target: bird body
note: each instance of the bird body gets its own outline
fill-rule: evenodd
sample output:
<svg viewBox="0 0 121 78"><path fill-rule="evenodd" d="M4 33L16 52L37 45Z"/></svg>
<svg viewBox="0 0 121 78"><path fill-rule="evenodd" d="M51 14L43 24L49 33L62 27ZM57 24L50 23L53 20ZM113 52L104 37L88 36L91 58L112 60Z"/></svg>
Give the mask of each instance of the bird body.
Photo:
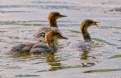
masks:
<svg viewBox="0 0 121 78"><path fill-rule="evenodd" d="M38 42L36 43L25 43L19 44L13 47L10 51L10 52L15 54L22 53L28 53L32 54L36 53L49 52L55 52L57 50L56 41L56 40L61 39L67 39L67 38L62 36L61 33L55 30L52 30L48 31L45 35L45 40L47 43Z"/></svg>
<svg viewBox="0 0 121 78"><path fill-rule="evenodd" d="M30 51L31 54L36 54L46 52L51 52L51 49L47 46L48 45L40 42L34 45L33 46Z"/></svg>
<svg viewBox="0 0 121 78"><path fill-rule="evenodd" d="M83 44L78 47L82 48L83 51L91 50L90 49L93 45L94 47L94 42L92 40L90 35L88 31L88 27L93 26L91 25L96 25L98 28L98 24L96 23L100 23L95 21L94 21L90 19L87 19L83 21L82 22L80 25L80 29L82 33L83 38L85 42L86 43L81 43Z"/></svg>
<svg viewBox="0 0 121 78"><path fill-rule="evenodd" d="M13 47L11 50L12 53L25 53L29 52L32 47L34 44L35 43L23 43L19 44Z"/></svg>

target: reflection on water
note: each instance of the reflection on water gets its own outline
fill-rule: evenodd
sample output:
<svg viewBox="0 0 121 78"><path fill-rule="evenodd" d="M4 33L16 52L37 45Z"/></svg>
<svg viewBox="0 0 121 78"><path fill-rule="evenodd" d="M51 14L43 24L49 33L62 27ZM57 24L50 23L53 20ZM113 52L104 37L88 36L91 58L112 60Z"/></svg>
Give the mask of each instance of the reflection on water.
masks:
<svg viewBox="0 0 121 78"><path fill-rule="evenodd" d="M4 6L0 6L0 8L40 8L40 9L71 9L71 10L75 10L79 8L74 6L64 6L64 5L58 5L57 7L56 5L4 5ZM14 11L14 12L18 12L18 11ZM1 11L1 12L4 12L4 11ZM7 11L10 12L10 11ZM13 11L12 11L13 12ZM20 11L21 12L21 11ZM26 11L25 12L26 12Z"/></svg>
<svg viewBox="0 0 121 78"><path fill-rule="evenodd" d="M82 0L55 0L57 1L51 0L1 0L0 3L0 63L0 78L23 78L27 77L28 78L100 78L110 78L112 77L119 78L121 77L120 72L121 74L121 61L120 63L121 55L121 36L120 38L121 30L121 17L120 10L121 4L120 6L121 1L119 0L104 0L98 1L92 0L88 1ZM49 26L47 18L48 13L52 11L58 11L63 14L68 16L67 18L61 19L58 20L58 26L63 35L69 38L67 41L60 41L61 48L55 53L45 53L35 56L37 55L24 54L18 55L15 57L11 57L5 54L13 47L13 46L20 43L31 42L35 42L37 41L33 38L33 34L41 27ZM90 27L89 30L91 36L93 41L95 42L96 48L95 46L88 50L80 51L80 47L78 51L77 45L76 47L69 48L65 48L70 45L69 44L77 42L80 46L82 44L77 41L83 41L81 33L79 26L81 21L88 18L89 19L93 19L100 22L99 28L95 29L94 27Z"/></svg>
<svg viewBox="0 0 121 78"><path fill-rule="evenodd" d="M29 78L34 77L39 77L39 75L32 75L26 74L24 75L17 75L14 77L31 77Z"/></svg>
<svg viewBox="0 0 121 78"><path fill-rule="evenodd" d="M51 68L50 67L49 71L55 71L61 69L62 69L61 64L62 63L58 62L60 61L55 58L55 54L53 53L48 53L46 56L46 60L49 66L50 64Z"/></svg>
<svg viewBox="0 0 121 78"><path fill-rule="evenodd" d="M93 60L97 58L93 56L89 56L89 52L88 51L84 51L81 55L80 60L84 60L84 63L81 63L83 67L87 67L94 66L95 65L94 61L86 61L92 59Z"/></svg>
<svg viewBox="0 0 121 78"><path fill-rule="evenodd" d="M121 69L101 69L103 70L99 69L101 70L92 70L86 71L83 73L88 73L101 72L109 72L116 71L120 71Z"/></svg>

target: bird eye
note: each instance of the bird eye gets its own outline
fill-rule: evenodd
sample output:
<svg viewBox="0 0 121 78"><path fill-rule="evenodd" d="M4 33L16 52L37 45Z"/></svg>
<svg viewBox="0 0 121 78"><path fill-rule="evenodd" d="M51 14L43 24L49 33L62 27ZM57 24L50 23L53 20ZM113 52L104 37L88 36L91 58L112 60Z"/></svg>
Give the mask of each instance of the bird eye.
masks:
<svg viewBox="0 0 121 78"><path fill-rule="evenodd" d="M44 37L45 35L44 31L43 33L39 33L39 37Z"/></svg>

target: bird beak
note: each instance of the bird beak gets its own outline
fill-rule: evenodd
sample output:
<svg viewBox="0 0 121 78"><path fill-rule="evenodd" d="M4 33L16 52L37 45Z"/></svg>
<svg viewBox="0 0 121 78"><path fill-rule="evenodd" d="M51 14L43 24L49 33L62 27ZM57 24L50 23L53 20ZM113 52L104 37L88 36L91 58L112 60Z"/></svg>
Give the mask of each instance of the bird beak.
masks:
<svg viewBox="0 0 121 78"><path fill-rule="evenodd" d="M60 39L69 39L63 36L59 36Z"/></svg>
<svg viewBox="0 0 121 78"><path fill-rule="evenodd" d="M59 40L57 39L69 39L61 35L58 36L55 36L54 39L55 44L58 45L57 41Z"/></svg>
<svg viewBox="0 0 121 78"><path fill-rule="evenodd" d="M65 15L60 15L60 17L68 17Z"/></svg>
<svg viewBox="0 0 121 78"><path fill-rule="evenodd" d="M94 26L95 24L97 28L99 26L97 25L101 22L94 22Z"/></svg>

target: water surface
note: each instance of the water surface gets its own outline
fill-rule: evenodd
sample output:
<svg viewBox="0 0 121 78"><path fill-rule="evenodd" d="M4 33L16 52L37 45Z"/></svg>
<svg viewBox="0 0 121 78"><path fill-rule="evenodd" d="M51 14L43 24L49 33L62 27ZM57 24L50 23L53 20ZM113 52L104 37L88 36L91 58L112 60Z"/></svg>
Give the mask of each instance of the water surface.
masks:
<svg viewBox="0 0 121 78"><path fill-rule="evenodd" d="M120 6L121 1L119 0L96 0L98 1L92 0L60 0L13 0L1 0L0 3L0 58L0 77L3 78L121 78L121 43L121 4ZM29 42L35 42L37 41L33 38L33 34L37 31L36 30L42 27L46 27L49 26L47 18L48 13L53 11L57 11L64 15L66 15L69 17L60 19L59 18L58 23L59 29L62 31L63 35L69 38L68 40L63 40L59 41L60 43L60 47L61 47L57 52L52 54L50 53L45 54L37 56L32 56L18 57L14 58L9 56L9 55L4 54L6 53L15 45L20 43ZM72 48L67 47L67 45L72 44L79 44L78 41L84 42L83 41L82 36L79 29L79 25L83 19L92 19L100 22L99 28L94 27L90 27L89 30L91 36L94 42L98 45L100 45L98 47L94 47L88 52L84 52L80 50L75 46Z"/></svg>

